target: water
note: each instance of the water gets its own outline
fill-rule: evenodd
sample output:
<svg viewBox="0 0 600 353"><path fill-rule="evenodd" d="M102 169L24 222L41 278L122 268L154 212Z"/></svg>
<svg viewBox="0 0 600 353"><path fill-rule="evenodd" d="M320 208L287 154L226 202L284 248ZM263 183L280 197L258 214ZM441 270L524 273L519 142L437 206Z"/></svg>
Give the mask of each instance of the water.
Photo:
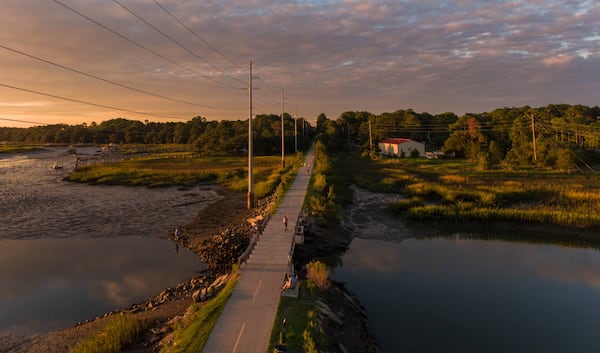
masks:
<svg viewBox="0 0 600 353"><path fill-rule="evenodd" d="M344 266L335 269L334 279L345 282L367 309L373 329L386 352L596 352L600 350L600 254L594 250L568 248L551 245L528 245L520 243L456 238L437 238L422 240L409 239L396 244L377 240L355 239L343 259Z"/></svg>
<svg viewBox="0 0 600 353"><path fill-rule="evenodd" d="M186 250L176 250L172 242L162 239L130 237L79 239L74 238L54 239L0 240L0 333L30 334L60 329L142 301L157 294L163 289L175 285L192 277L205 267L194 254Z"/></svg>
<svg viewBox="0 0 600 353"><path fill-rule="evenodd" d="M350 291L354 292L369 314L370 323L385 352L434 352L462 353L479 352L600 352L600 254L597 250L562 246L551 243L542 244L538 233L533 243L492 240L486 234L454 234L444 237L414 237L419 232L399 225L397 221L384 216L380 208L370 206L363 190L357 195L361 203L358 207L364 211L361 217L346 221L356 237L332 274L333 279L346 283ZM386 235L373 235L372 229L364 225L371 222ZM496 238L510 238L501 234Z"/></svg>
<svg viewBox="0 0 600 353"><path fill-rule="evenodd" d="M11 238L86 237L148 236L157 237L165 237L168 230L175 226L188 223L206 202L215 200L216 196L212 190L197 188L181 190L174 188L163 188L151 189L140 187L89 185L61 181L73 167L72 157L65 156L66 148L37 153L14 156L0 156L0 211L1 219L0 238ZM58 158L65 161L64 169L55 170L50 168Z"/></svg>
<svg viewBox="0 0 600 353"><path fill-rule="evenodd" d="M196 188L182 190L175 188L150 189L139 187L107 186L92 186L61 181L73 167L73 160L65 154L67 148L52 148L42 152L13 155L0 155L0 332L44 332L65 327L109 311L125 307L155 295L161 290L190 278L205 267L195 255L185 250L176 251L174 244L163 239L174 226L185 224L194 218L200 209L217 197L212 190ZM64 164L64 169L51 169L57 159ZM93 153L96 149L89 149L77 153Z"/></svg>

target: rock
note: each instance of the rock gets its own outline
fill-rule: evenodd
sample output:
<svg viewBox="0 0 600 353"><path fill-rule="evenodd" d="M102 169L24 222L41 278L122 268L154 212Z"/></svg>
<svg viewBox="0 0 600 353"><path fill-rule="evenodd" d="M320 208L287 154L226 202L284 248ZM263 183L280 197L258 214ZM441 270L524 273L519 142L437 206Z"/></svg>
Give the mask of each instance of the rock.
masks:
<svg viewBox="0 0 600 353"><path fill-rule="evenodd" d="M339 348L342 353L349 353L348 349L340 342L338 344Z"/></svg>
<svg viewBox="0 0 600 353"><path fill-rule="evenodd" d="M194 302L202 302L207 300L208 299L207 288L201 288L203 289L196 290L192 295Z"/></svg>
<svg viewBox="0 0 600 353"><path fill-rule="evenodd" d="M195 291L194 291L192 295L192 300L193 298L194 302L200 302L201 300L200 301L201 295L201 290L197 290Z"/></svg>
<svg viewBox="0 0 600 353"><path fill-rule="evenodd" d="M330 320L341 326L343 323L342 319L339 316L332 312L328 305L317 299L316 303L320 314L321 314L325 316Z"/></svg>

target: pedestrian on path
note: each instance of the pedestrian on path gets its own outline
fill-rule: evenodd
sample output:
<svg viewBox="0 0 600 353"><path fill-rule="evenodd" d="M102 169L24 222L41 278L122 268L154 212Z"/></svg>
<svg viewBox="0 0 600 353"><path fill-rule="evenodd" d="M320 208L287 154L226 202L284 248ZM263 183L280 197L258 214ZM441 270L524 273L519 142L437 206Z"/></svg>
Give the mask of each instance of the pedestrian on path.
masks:
<svg viewBox="0 0 600 353"><path fill-rule="evenodd" d="M287 217L288 216L284 215L282 221L283 229L284 227L284 232L287 232L287 226L288 222Z"/></svg>

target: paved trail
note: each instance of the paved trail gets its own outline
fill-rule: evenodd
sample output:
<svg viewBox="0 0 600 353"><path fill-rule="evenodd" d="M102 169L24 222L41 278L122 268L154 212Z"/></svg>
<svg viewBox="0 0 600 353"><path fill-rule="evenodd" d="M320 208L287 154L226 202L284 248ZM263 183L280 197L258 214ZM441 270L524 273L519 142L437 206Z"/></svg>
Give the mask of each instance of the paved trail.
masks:
<svg viewBox="0 0 600 353"><path fill-rule="evenodd" d="M265 353L267 350L285 276L289 268L289 256L294 238L294 228L296 220L301 211L307 188L314 157L312 148L305 161L311 168L301 167L293 184L284 197L276 212L266 226L247 264L243 266L242 274L233 292L211 334L203 350L204 353ZM285 233L282 221L285 215L288 220L288 229Z"/></svg>

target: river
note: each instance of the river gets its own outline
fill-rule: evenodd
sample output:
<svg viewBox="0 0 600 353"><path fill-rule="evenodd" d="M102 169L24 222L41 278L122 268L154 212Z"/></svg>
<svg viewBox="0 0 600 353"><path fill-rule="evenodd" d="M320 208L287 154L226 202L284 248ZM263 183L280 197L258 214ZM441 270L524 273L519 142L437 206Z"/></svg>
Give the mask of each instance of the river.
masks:
<svg viewBox="0 0 600 353"><path fill-rule="evenodd" d="M386 353L412 352L417 353L440 352L600 352L600 252L592 248L581 248L540 241L541 234L534 234L530 241L510 241L510 239L527 239L526 235L504 234L456 233L440 231L424 236L404 226L389 216L379 207L389 196L372 194L359 190L357 207L362 217L346 217L346 225L351 226L355 236L348 251L342 256L341 264L332 270L332 278L345 283L367 309L371 326Z"/></svg>
<svg viewBox="0 0 600 353"><path fill-rule="evenodd" d="M48 148L40 152L0 155L0 333L22 333L45 332L66 327L73 324L141 301L157 294L163 289L177 284L192 277L205 267L194 254L184 249L179 249L171 242L165 239L173 227L187 223L192 220L201 208L217 197L212 190L199 188L184 189L89 185L64 182L63 178L73 168L74 160L66 154L67 148ZM78 153L92 155L97 148L81 148ZM57 160L64 166L60 170L52 167Z"/></svg>

